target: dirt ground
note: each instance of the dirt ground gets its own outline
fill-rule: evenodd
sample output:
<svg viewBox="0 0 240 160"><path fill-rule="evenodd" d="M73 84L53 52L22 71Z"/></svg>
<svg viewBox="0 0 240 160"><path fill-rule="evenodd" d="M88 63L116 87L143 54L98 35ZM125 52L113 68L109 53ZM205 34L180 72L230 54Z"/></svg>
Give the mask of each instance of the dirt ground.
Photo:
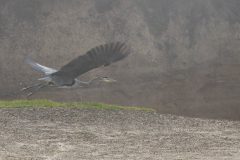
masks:
<svg viewBox="0 0 240 160"><path fill-rule="evenodd" d="M47 160L89 160L104 159L111 160L115 159L122 160L146 160L144 159L153 160L187 160L191 159L218 160L240 160L240 121L232 121L208 120L180 117L169 115L163 115L156 113L149 113L138 111L121 111L99 110L66 109L62 108L34 108L28 109L0 109L0 160Z"/></svg>

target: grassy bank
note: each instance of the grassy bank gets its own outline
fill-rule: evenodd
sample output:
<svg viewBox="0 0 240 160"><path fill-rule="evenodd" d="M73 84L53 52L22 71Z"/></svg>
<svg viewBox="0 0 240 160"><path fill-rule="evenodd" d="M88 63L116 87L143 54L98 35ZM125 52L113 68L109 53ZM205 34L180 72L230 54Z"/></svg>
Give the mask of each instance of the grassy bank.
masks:
<svg viewBox="0 0 240 160"><path fill-rule="evenodd" d="M78 102L72 102L66 103L53 101L49 100L41 99L37 99L35 100L18 100L4 101L0 101L0 108L14 108L39 107L62 107L71 108L90 109L100 109L119 110L131 110L144 111L151 112L155 111L154 109L142 107L130 106L124 106L112 105L100 103L96 103L90 102L86 103Z"/></svg>

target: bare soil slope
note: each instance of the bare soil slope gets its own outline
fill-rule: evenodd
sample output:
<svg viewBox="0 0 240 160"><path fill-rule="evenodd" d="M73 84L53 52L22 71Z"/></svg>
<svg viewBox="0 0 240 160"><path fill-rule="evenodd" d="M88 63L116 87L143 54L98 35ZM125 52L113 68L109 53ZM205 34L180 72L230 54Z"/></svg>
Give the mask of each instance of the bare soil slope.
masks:
<svg viewBox="0 0 240 160"><path fill-rule="evenodd" d="M5 160L18 160L22 159L27 160L72 160L85 159L89 160L104 159L112 160L114 159L131 160L129 159L143 160L147 159L152 160L166 159L177 160L197 159L216 160L227 159L238 160L240 156L240 138L239 134L240 130L240 122L195 119L180 117L169 115L162 115L152 112L123 111L99 110L66 109L62 108L42 108L28 109L0 109L0 159Z"/></svg>
<svg viewBox="0 0 240 160"><path fill-rule="evenodd" d="M34 98L50 98L55 100L74 101L84 100L125 105L153 106L163 113L173 113L186 116L239 119L240 115L240 89L239 85L240 79L240 9L240 0L234 0L147 0L56 0L49 1L45 0L0 0L0 99L13 98L6 95L34 82L40 76L24 63L24 59L29 56L45 65L58 69L72 59L84 53L94 46L111 41L125 41L132 47L133 53L126 59L109 67L97 69L79 78L87 80L99 75L111 77L118 80L119 84L108 86L98 86L94 89L69 91L47 91L36 94Z"/></svg>

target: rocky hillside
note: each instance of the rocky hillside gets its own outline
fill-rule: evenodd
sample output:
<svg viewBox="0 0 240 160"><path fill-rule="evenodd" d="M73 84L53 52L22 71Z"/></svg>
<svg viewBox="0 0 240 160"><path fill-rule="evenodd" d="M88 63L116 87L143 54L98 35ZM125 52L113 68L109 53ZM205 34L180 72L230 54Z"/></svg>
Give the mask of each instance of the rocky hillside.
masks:
<svg viewBox="0 0 240 160"><path fill-rule="evenodd" d="M109 67L95 70L83 76L82 79L88 79L100 75L106 75L119 80L118 84L108 85L100 85L89 89L69 91L59 90L46 90L35 95L34 98L49 98L57 100L71 100L96 101L126 105L133 105L152 106L163 112L194 116L240 119L239 99L240 93L240 13L240 2L236 0L153 0L53 0L0 0L0 87L0 98L9 98L5 95L33 82L39 75L31 70L24 62L24 57L29 56L45 65L58 68L72 59L85 52L92 47L107 42L119 40L126 41L131 45L133 53L125 60Z"/></svg>

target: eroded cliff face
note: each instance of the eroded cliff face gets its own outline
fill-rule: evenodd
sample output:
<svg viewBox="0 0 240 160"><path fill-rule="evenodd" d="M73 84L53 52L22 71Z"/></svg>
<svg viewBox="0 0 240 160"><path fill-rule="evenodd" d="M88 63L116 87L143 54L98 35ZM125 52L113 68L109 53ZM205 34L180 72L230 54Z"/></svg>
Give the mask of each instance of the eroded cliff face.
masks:
<svg viewBox="0 0 240 160"><path fill-rule="evenodd" d="M239 101L240 91L240 2L236 0L134 0L54 0L50 1L44 0L0 0L0 77L0 96L7 99L6 94L11 93L30 83L40 75L31 70L24 62L24 57L29 56L41 63L54 68L59 68L70 60L85 52L94 46L111 41L126 41L132 48L132 53L128 58L109 67L97 69L82 76L82 79L88 79L100 75L106 75L119 80L117 84L95 86L89 89L69 90L45 90L37 94L32 98L49 98L57 100L96 101L126 105L135 105L152 106L163 112L194 116L209 117L224 117L236 119L240 117Z"/></svg>

